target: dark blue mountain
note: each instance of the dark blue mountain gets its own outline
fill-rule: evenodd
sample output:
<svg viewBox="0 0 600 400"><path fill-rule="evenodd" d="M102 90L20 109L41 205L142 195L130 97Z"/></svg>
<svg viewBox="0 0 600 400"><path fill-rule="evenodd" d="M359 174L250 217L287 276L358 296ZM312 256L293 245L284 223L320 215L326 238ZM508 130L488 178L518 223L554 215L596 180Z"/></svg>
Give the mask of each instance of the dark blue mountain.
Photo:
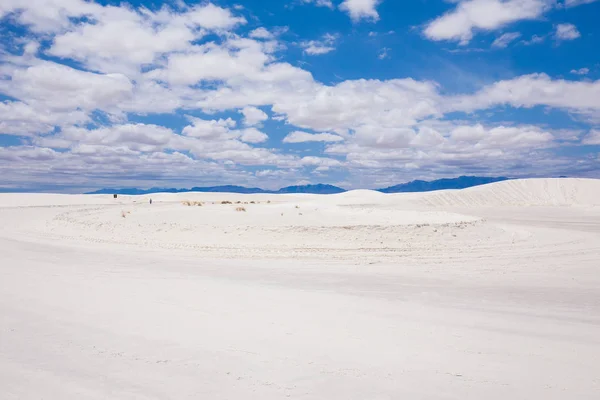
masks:
<svg viewBox="0 0 600 400"><path fill-rule="evenodd" d="M296 193L317 194L331 194L342 193L346 191L345 189L331 185L322 184L295 186L285 187L275 191L264 190L259 188L249 188L231 185L207 187L194 187L190 189L159 188L143 189L132 188L120 189L103 189L86 194L109 194L132 195L141 195L155 193L174 193L197 192L207 193L220 192L247 194L267 193L272 194L292 194ZM384 193L423 192L450 189L461 189L496 182L503 181L509 179L505 177L486 177L462 176L457 178L428 181L417 180L383 189L377 190Z"/></svg>
<svg viewBox="0 0 600 400"><path fill-rule="evenodd" d="M284 194L300 193L315 194L333 194L342 193L346 191L346 190L335 186L322 184L318 184L314 185L290 186L281 189L273 193Z"/></svg>
<svg viewBox="0 0 600 400"><path fill-rule="evenodd" d="M487 177L465 176L461 176L457 178L443 179L428 181L417 180L402 184L397 185L383 189L377 190L384 193L422 192L452 189L461 189L507 180L510 178L502 177Z"/></svg>
<svg viewBox="0 0 600 400"><path fill-rule="evenodd" d="M155 193L177 193L187 191L186 189L162 188L158 188L142 189L134 188L112 189L105 188L93 192L85 193L88 194L108 194L131 195L141 195Z"/></svg>
<svg viewBox="0 0 600 400"><path fill-rule="evenodd" d="M186 190L186 192L201 192L208 193L213 192L232 193L249 194L264 193L268 192L264 190L259 188L248 188L240 186L228 185L223 186L205 187L194 187L190 190Z"/></svg>
<svg viewBox="0 0 600 400"><path fill-rule="evenodd" d="M116 189L102 189L85 194L108 194L131 195L140 195L156 193L175 193L198 192L202 192L207 193L211 192L232 193L250 194L255 193L267 193L263 189L255 188L248 188L240 186L224 185L226 186L200 187L194 187L190 189L159 188L141 189L134 188Z"/></svg>
<svg viewBox="0 0 600 400"><path fill-rule="evenodd" d="M275 191L264 190L259 188L248 188L240 186L227 185L223 186L203 187L194 187L190 189L157 188L145 189L130 188L120 189L103 189L86 194L107 194L130 195L141 195L155 193L183 193L190 192L211 193L215 192L228 193L251 194L264 193L278 194L293 193L328 194L341 193L345 191L344 189L330 185L319 184L315 185L292 186L279 189Z"/></svg>

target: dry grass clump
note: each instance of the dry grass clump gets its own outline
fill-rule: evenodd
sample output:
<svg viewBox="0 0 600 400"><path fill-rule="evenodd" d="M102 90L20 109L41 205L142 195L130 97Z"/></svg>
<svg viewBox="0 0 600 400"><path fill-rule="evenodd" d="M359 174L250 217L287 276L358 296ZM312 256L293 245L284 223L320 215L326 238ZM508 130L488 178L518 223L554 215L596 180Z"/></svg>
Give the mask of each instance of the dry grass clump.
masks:
<svg viewBox="0 0 600 400"><path fill-rule="evenodd" d="M223 205L230 204L234 204L230 201L221 201L221 204Z"/></svg>
<svg viewBox="0 0 600 400"><path fill-rule="evenodd" d="M297 209L301 208L297 205L294 207Z"/></svg>
<svg viewBox="0 0 600 400"><path fill-rule="evenodd" d="M243 207L237 207L235 210L238 212L246 212L246 209Z"/></svg>
<svg viewBox="0 0 600 400"><path fill-rule="evenodd" d="M255 201L250 201L250 204L256 204Z"/></svg>
<svg viewBox="0 0 600 400"><path fill-rule="evenodd" d="M270 204L272 202L269 200L268 199L267 204Z"/></svg>
<svg viewBox="0 0 600 400"><path fill-rule="evenodd" d="M203 206L204 204L204 203L197 201L191 201L187 200L182 202L182 205L187 206Z"/></svg>

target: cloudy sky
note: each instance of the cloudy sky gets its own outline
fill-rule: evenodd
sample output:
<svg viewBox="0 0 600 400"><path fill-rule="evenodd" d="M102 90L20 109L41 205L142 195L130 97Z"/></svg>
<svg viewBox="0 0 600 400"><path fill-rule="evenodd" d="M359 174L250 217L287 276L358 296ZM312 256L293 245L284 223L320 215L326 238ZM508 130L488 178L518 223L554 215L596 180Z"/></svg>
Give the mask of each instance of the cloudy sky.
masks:
<svg viewBox="0 0 600 400"><path fill-rule="evenodd" d="M559 176L600 177L600 1L590 0L216 0L212 2L132 0L128 3L111 0L0 0L0 188L74 191L105 187L182 187L229 184L275 188L291 184L327 182L349 188L382 187L418 178L429 179L462 175Z"/></svg>

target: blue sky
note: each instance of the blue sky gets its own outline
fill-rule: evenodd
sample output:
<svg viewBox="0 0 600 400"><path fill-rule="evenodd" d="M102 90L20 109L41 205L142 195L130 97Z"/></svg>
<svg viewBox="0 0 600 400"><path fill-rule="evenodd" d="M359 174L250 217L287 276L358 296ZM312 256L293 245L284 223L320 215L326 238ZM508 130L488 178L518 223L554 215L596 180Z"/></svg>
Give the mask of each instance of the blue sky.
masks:
<svg viewBox="0 0 600 400"><path fill-rule="evenodd" d="M0 11L0 189L79 191L102 187L181 187L228 184L277 188L285 185L324 182L351 188L382 187L414 179L431 179L468 174L522 177L563 175L600 178L600 56L598 52L600 0L426 0L406 2L387 0L265 0L199 2L46 0L3 0Z"/></svg>

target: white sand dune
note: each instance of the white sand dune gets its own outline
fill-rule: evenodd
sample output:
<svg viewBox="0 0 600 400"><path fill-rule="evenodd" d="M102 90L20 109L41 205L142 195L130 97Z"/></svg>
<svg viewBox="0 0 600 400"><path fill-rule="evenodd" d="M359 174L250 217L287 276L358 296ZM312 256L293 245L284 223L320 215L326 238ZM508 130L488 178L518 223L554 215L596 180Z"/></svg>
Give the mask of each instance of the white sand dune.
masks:
<svg viewBox="0 0 600 400"><path fill-rule="evenodd" d="M432 192L422 198L423 203L435 206L465 206L469 207L480 206L492 207L509 206L600 206L600 180L590 179L562 179L531 179L504 181L457 191Z"/></svg>
<svg viewBox="0 0 600 400"><path fill-rule="evenodd" d="M5 399L388 399L407 398L430 399L600 399L600 377L597 370L600 346L600 181L580 179L534 179L502 182L459 191L388 195L370 191L354 191L336 195L247 195L215 193L155 194L147 196L0 194L0 398ZM203 206L184 206L183 201L202 202Z"/></svg>

